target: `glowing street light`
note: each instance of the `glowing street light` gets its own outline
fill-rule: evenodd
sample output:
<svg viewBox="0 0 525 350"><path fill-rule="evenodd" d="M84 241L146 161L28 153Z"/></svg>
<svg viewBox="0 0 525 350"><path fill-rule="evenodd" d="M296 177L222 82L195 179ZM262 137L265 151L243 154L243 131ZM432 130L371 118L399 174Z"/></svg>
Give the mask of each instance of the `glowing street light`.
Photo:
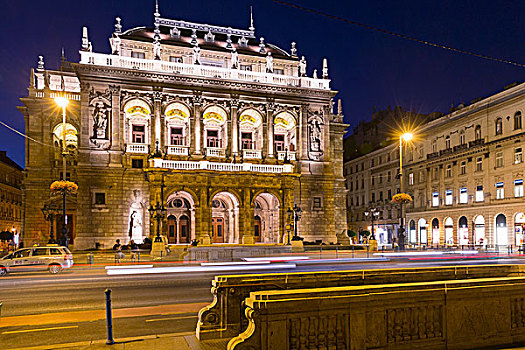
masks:
<svg viewBox="0 0 525 350"><path fill-rule="evenodd" d="M54 98L56 104L60 107L64 109L65 108L66 108L69 103L69 101L66 97L60 96L58 96Z"/></svg>
<svg viewBox="0 0 525 350"><path fill-rule="evenodd" d="M411 140L412 140L414 135L412 133L408 132L407 132L402 135L401 136L402 139L406 142L410 141Z"/></svg>
<svg viewBox="0 0 525 350"><path fill-rule="evenodd" d="M66 182L66 155L67 151L66 146L66 108L69 103L69 101L66 97L62 95L58 95L54 100L57 105L62 108L62 146L63 168L63 173L62 180ZM63 242L66 247L68 246L67 229L66 225L67 221L66 212L66 191L63 191L63 226L62 231L63 237L62 235Z"/></svg>
<svg viewBox="0 0 525 350"><path fill-rule="evenodd" d="M399 145L399 169L400 189L400 193L404 193L403 184L404 186L403 171L403 141L406 143L413 139L414 134L410 132L405 132L400 136ZM400 223L398 236L399 242L400 249L404 249L404 223L403 202L400 205Z"/></svg>

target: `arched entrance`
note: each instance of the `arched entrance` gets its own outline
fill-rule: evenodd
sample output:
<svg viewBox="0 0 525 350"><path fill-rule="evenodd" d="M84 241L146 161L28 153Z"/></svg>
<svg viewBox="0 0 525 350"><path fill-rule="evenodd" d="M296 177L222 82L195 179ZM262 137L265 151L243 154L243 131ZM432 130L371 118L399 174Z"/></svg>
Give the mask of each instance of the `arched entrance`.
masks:
<svg viewBox="0 0 525 350"><path fill-rule="evenodd" d="M415 221L413 220L411 220L409 226L409 241L412 245L413 244L417 243L417 237Z"/></svg>
<svg viewBox="0 0 525 350"><path fill-rule="evenodd" d="M432 244L439 245L440 241L440 237L439 220L436 218L435 217L432 221Z"/></svg>
<svg viewBox="0 0 525 350"><path fill-rule="evenodd" d="M262 225L261 219L257 214L254 219L254 241L257 242L261 242L261 223Z"/></svg>
<svg viewBox="0 0 525 350"><path fill-rule="evenodd" d="M428 243L427 236L427 223L425 219L421 218L418 222L419 242L421 244L426 244Z"/></svg>
<svg viewBox="0 0 525 350"><path fill-rule="evenodd" d="M445 240L445 244L452 245L454 244L453 221L454 220L450 217L447 217L444 221Z"/></svg>
<svg viewBox="0 0 525 350"><path fill-rule="evenodd" d="M195 218L194 201L192 196L190 193L183 191L177 191L170 195L167 200L168 226L168 244L186 244L192 242L190 241L195 238L194 226L195 228Z"/></svg>
<svg viewBox="0 0 525 350"><path fill-rule="evenodd" d="M499 214L496 216L495 223L495 245L507 245L508 243L508 235L506 223L506 216L503 214Z"/></svg>
<svg viewBox="0 0 525 350"><path fill-rule="evenodd" d="M485 221L483 216L481 215L477 215L474 221L474 236L475 244L484 245L487 243L485 235Z"/></svg>
<svg viewBox="0 0 525 350"><path fill-rule="evenodd" d="M525 243L524 236L525 216L524 212L520 212L515 214L514 226L515 238L516 245L520 246L524 244Z"/></svg>
<svg viewBox="0 0 525 350"><path fill-rule="evenodd" d="M212 212L212 234L211 239L212 243L239 243L239 201L232 193L226 192L219 192L213 197L211 202Z"/></svg>
<svg viewBox="0 0 525 350"><path fill-rule="evenodd" d="M254 199L254 230L256 230L259 223L259 238L255 235L255 242L275 243L280 243L279 230L279 211L280 203L277 197L270 193L261 193ZM254 235L258 232L254 231ZM259 222L257 220L259 217Z"/></svg>
<svg viewBox="0 0 525 350"><path fill-rule="evenodd" d="M468 231L468 222L466 217L465 216L461 216L458 221L458 241L460 245L467 245L469 244Z"/></svg>

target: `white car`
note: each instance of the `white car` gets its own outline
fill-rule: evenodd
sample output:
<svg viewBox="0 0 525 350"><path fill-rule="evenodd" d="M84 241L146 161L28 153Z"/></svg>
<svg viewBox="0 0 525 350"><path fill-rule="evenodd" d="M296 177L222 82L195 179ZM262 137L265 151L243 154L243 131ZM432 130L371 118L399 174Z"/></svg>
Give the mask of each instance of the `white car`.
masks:
<svg viewBox="0 0 525 350"><path fill-rule="evenodd" d="M73 256L67 247L59 246L45 246L41 247L22 248L7 255L0 259L0 276L4 276L8 273L18 271L22 272L48 270L51 274L56 274L67 268L71 268L73 265Z"/></svg>

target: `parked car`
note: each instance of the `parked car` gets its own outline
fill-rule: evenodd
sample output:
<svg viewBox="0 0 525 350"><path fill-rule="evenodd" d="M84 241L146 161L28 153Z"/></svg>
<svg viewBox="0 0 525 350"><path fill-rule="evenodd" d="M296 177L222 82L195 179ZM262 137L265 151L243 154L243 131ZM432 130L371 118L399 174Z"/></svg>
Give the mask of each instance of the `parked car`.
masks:
<svg viewBox="0 0 525 350"><path fill-rule="evenodd" d="M55 275L65 269L73 267L73 257L70 251L67 247L59 246L44 246L42 247L35 247L19 249L7 255L0 259L0 276L4 276L8 273L19 271L37 271L46 270Z"/></svg>

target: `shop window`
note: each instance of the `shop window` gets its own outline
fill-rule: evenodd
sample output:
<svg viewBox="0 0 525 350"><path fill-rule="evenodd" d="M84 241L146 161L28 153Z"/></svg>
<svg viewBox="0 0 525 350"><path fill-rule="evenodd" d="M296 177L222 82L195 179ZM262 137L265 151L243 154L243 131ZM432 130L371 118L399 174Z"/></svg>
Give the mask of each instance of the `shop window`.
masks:
<svg viewBox="0 0 525 350"><path fill-rule="evenodd" d="M497 152L496 154L496 158L495 167L498 168L503 167L503 152Z"/></svg>
<svg viewBox="0 0 525 350"><path fill-rule="evenodd" d="M468 188L464 187L460 189L459 203L461 204L465 204L468 203L468 196L467 189Z"/></svg>
<svg viewBox="0 0 525 350"><path fill-rule="evenodd" d="M483 185L479 185L476 187L475 198L476 202L480 202L484 201Z"/></svg>
<svg viewBox="0 0 525 350"><path fill-rule="evenodd" d="M514 156L514 164L518 164L523 162L523 158L522 149L523 148L519 147L515 149Z"/></svg>
<svg viewBox="0 0 525 350"><path fill-rule="evenodd" d="M519 111L515 113L514 118L514 130L517 130L522 128L522 116L520 111Z"/></svg>
<svg viewBox="0 0 525 350"><path fill-rule="evenodd" d="M432 195L432 206L434 207L438 207L439 205L439 193L437 192L433 192Z"/></svg>
<svg viewBox="0 0 525 350"><path fill-rule="evenodd" d="M452 205L453 203L453 199L452 190L446 190L445 193L445 205Z"/></svg>
<svg viewBox="0 0 525 350"><path fill-rule="evenodd" d="M136 168L141 169L143 168L143 159L136 158L132 158L132 168Z"/></svg>
<svg viewBox="0 0 525 350"><path fill-rule="evenodd" d="M514 181L514 197L523 197L524 193L523 184L523 180L521 179L519 179Z"/></svg>
<svg viewBox="0 0 525 350"><path fill-rule="evenodd" d="M503 182L500 182L496 183L496 199L504 199L504 184Z"/></svg>
<svg viewBox="0 0 525 350"><path fill-rule="evenodd" d="M132 125L132 143L144 144L145 142L145 126L143 125Z"/></svg>

